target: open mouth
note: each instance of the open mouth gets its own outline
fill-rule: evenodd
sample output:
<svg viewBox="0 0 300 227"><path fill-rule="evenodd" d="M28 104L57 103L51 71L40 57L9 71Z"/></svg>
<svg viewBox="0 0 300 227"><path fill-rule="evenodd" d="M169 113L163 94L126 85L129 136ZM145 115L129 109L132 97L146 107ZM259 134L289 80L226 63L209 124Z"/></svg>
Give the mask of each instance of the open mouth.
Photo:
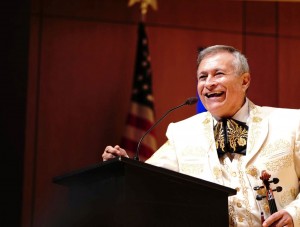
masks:
<svg viewBox="0 0 300 227"><path fill-rule="evenodd" d="M225 93L223 92L209 92L211 93L207 93L204 95L208 98L217 97L219 97Z"/></svg>

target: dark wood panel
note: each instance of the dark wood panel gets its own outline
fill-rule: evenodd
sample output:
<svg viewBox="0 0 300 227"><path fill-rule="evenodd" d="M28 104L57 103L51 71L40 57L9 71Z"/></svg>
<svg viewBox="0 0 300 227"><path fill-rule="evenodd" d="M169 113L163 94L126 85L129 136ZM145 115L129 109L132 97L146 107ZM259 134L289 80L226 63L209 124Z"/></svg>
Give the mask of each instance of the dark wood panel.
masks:
<svg viewBox="0 0 300 227"><path fill-rule="evenodd" d="M242 32L242 20L240 19L242 16L242 2L236 1L225 1L219 0L207 1L191 0L187 1L183 0L165 0L163 1L158 1L158 10L154 11L149 7L147 18L147 22L151 24L180 27L185 27L195 29L201 29L236 32ZM73 0L67 0L63 1L57 0L44 0L44 13L47 15L67 17L71 17L79 19L99 20L104 21L130 23L136 22L140 20L140 7L138 3L128 9L128 1L120 0L103 0L99 1Z"/></svg>
<svg viewBox="0 0 300 227"><path fill-rule="evenodd" d="M248 59L250 67L251 73L251 83L248 95L250 99L258 105L271 106L278 106L278 77L277 58L276 39L271 37L253 36L247 36L245 40L246 40L246 49L245 53Z"/></svg>
<svg viewBox="0 0 300 227"><path fill-rule="evenodd" d="M242 2L238 1L225 1L219 0L207 1L191 0L187 1L183 0L178 0L175 2L172 0L165 0L163 1L159 1L159 9L157 13L151 13L149 16L149 22L152 23L167 25L172 26L190 27L193 29L215 30L220 31L226 31L227 33L234 32L242 32Z"/></svg>
<svg viewBox="0 0 300 227"><path fill-rule="evenodd" d="M299 63L300 55L300 40L280 38L279 41L279 53L278 57L279 67L279 106L283 107L294 108L300 108L300 95L299 91L300 81L300 77L298 76L300 73Z"/></svg>
<svg viewBox="0 0 300 227"><path fill-rule="evenodd" d="M293 38L293 37L299 39L300 37L299 20L300 22L300 3L298 2L282 2L280 3L279 4L279 17L278 26L279 36L284 36L288 37Z"/></svg>
<svg viewBox="0 0 300 227"><path fill-rule="evenodd" d="M246 33L254 33L264 35L276 35L277 29L276 31L277 21L277 3L273 2L250 1L245 3L245 29Z"/></svg>

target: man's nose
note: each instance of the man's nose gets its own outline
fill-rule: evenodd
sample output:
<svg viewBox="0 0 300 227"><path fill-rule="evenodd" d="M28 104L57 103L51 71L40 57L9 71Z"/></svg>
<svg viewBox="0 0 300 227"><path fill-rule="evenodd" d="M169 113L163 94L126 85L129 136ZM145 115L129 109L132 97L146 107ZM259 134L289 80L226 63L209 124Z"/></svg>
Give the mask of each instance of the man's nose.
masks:
<svg viewBox="0 0 300 227"><path fill-rule="evenodd" d="M216 79L212 76L210 75L206 78L205 85L205 86L209 88L210 87L215 86L217 83Z"/></svg>

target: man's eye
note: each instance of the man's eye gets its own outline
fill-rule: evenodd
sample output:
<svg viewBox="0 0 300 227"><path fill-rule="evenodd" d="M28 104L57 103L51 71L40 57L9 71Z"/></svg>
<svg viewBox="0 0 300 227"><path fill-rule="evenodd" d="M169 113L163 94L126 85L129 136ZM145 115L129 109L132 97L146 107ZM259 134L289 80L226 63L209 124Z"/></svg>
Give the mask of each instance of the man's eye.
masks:
<svg viewBox="0 0 300 227"><path fill-rule="evenodd" d="M206 79L207 75L200 75L198 78L198 80L202 81Z"/></svg>

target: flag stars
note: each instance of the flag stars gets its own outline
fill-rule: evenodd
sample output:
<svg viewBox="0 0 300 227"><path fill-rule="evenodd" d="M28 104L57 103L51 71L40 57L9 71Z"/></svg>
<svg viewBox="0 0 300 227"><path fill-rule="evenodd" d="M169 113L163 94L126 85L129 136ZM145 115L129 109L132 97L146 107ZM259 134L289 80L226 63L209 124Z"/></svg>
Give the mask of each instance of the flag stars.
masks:
<svg viewBox="0 0 300 227"><path fill-rule="evenodd" d="M148 101L153 102L154 101L154 97L150 94L148 95L146 96L148 97L146 97Z"/></svg>
<svg viewBox="0 0 300 227"><path fill-rule="evenodd" d="M138 93L138 89L133 89L132 92L132 94L137 95Z"/></svg>
<svg viewBox="0 0 300 227"><path fill-rule="evenodd" d="M149 64L148 63L147 61L143 61L142 64L143 67L145 67Z"/></svg>
<svg viewBox="0 0 300 227"><path fill-rule="evenodd" d="M148 41L145 37L142 41L142 43L145 47L146 45L147 47Z"/></svg>
<svg viewBox="0 0 300 227"><path fill-rule="evenodd" d="M148 43L149 43L144 30L140 30L139 29L138 51L137 50L136 66L134 78L134 82L132 90L132 99L133 101L148 107L153 108L153 104L152 99L153 101L152 92L152 75L151 64L150 59L151 61L150 54L148 48ZM140 27L140 29L143 29L143 27Z"/></svg>
<svg viewBox="0 0 300 227"><path fill-rule="evenodd" d="M145 58L146 60L148 56L148 53L149 52L145 51L144 50L143 55Z"/></svg>
<svg viewBox="0 0 300 227"><path fill-rule="evenodd" d="M149 89L149 85L145 84L143 86L143 90L148 90Z"/></svg>

